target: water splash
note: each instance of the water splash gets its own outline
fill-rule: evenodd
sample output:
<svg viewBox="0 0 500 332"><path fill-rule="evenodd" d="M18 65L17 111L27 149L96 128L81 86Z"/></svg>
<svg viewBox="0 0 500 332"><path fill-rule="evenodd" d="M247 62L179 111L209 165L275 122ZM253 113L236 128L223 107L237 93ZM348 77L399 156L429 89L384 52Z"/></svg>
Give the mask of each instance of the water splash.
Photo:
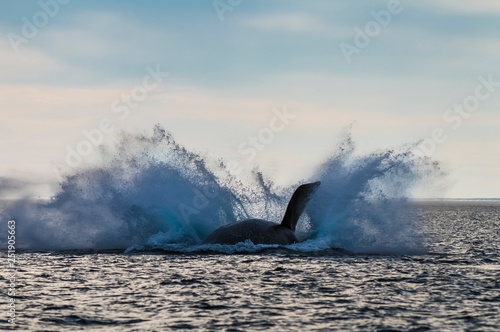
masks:
<svg viewBox="0 0 500 332"><path fill-rule="evenodd" d="M60 191L48 202L34 202L29 199L23 199L6 208L2 214L2 220L13 219L17 221L19 239L18 244L33 249L87 249L124 248L139 243L144 243L154 234L162 234L166 243L178 243L197 244L217 226L248 217L247 207L253 196L260 196L259 191L254 188L242 188L241 184L227 172L223 163L219 162L209 170L205 159L199 155L188 151L173 139L171 135L157 125L151 135L142 134L136 135L124 133L115 147L100 147L100 165L89 166L67 176L60 186Z"/></svg>
<svg viewBox="0 0 500 332"><path fill-rule="evenodd" d="M318 179L323 182L307 209L312 229L308 237L325 241L331 246L341 248L360 253L416 253L424 250L420 225L416 217L412 214L410 198L414 189L420 185L447 176L438 163L428 158L417 157L412 151L416 145L410 145L363 155L356 155L356 146L349 131L345 131L343 139L336 152L316 170L313 179Z"/></svg>
<svg viewBox="0 0 500 332"><path fill-rule="evenodd" d="M251 183L244 183L229 172L222 160L214 160L187 150L158 124L150 135L123 133L115 146L100 146L99 165L83 167L73 174L69 174L61 184L59 192L47 202L22 199L7 207L0 215L1 222L11 219L16 220L18 245L34 250L128 248L132 250L160 249L186 252L212 250L224 252L256 251L268 248L247 243L233 248L217 245L210 247L199 245L211 231L222 225L251 217L280 222L289 199L299 183L283 188L277 187L260 172L253 169ZM322 184L298 224L297 236L305 241L288 247L293 251L320 251L329 246L347 249L356 252L407 252L421 247L418 229L412 218L405 217L405 208L411 189L430 175L439 173L439 166L430 160L418 158L411 153L410 147L378 152L362 156L355 156L355 145L350 135L346 133L337 150L327 161L313 172L312 181L321 180Z"/></svg>

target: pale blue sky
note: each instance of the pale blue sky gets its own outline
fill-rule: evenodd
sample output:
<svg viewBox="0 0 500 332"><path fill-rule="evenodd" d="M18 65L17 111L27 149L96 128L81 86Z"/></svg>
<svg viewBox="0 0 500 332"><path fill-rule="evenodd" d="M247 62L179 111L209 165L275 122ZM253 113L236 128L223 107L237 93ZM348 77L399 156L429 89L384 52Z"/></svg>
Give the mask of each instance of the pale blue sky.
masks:
<svg viewBox="0 0 500 332"><path fill-rule="evenodd" d="M361 151L392 147L430 137L434 128L442 128L449 138L437 145L432 157L445 163L451 171L452 188L442 195L449 197L500 197L500 143L500 87L494 91L455 129L442 118L447 110L474 93L481 76L500 83L499 61L500 1L400 1L399 13L391 14L390 22L371 38L370 44L352 56L349 64L340 48L341 42L354 45L355 27L365 29L366 24L375 21L372 12L386 11L391 1L269 1L245 0L224 13L221 21L212 1L71 1L54 7L55 1L10 1L0 4L0 147L3 155L0 176L26 178L45 183L57 181L51 165L65 162L68 146L74 147L85 138L81 131L96 129L103 118L110 118L116 130L150 130L155 123L161 123L189 148L240 162L245 158L238 150L238 146L267 126L274 115L273 110L286 108L296 117L247 166L257 164L280 183L291 183L304 176L333 150L341 129L356 121L353 134ZM111 109L112 102L143 82L148 66L170 73L123 121ZM40 2L58 12L43 25L15 51L9 40L13 33L23 38L23 25L45 19Z"/></svg>

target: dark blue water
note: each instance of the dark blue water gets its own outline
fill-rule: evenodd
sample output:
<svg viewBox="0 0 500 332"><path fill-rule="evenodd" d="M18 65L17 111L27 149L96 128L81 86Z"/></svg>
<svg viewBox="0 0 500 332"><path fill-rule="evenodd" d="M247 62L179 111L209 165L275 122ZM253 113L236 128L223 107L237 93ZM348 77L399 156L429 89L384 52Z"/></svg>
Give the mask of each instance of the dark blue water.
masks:
<svg viewBox="0 0 500 332"><path fill-rule="evenodd" d="M417 255L374 255L356 254L334 249L306 252L282 248L261 249L256 252L226 254L218 252L177 253L164 251L123 253L119 252L64 251L18 253L17 322L14 329L38 331L97 330L108 331L213 330L247 331L252 330L357 330L361 331L408 330L498 331L500 324L500 267L499 258L500 236L500 204L492 202L473 203L469 202L439 203L435 202L413 207L412 213L416 214L425 230L429 253ZM2 317L0 329L14 328Z"/></svg>

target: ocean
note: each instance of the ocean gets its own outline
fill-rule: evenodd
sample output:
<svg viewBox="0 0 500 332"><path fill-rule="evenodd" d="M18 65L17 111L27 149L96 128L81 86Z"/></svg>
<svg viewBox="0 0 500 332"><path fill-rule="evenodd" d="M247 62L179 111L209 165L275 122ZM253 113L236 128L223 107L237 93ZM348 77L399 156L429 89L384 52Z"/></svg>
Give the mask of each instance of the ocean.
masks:
<svg viewBox="0 0 500 332"><path fill-rule="evenodd" d="M159 127L152 136L127 136L115 151L103 150L102 162L65 175L58 192L49 199L19 198L5 202L0 213L2 257L2 298L0 330L41 331L158 331L181 330L212 331L296 330L327 331L498 331L500 327L500 200L422 201L411 199L412 188L423 183L438 183L445 175L439 164L429 159L415 156L408 147L357 155L348 136L323 164L312 170L309 178L288 186L277 186L260 171L234 175L223 162L188 151ZM322 182L299 221L296 235L302 242L287 246L258 245L248 242L233 245L201 244L202 240L218 226L251 217L280 222L291 194L298 184L317 180Z"/></svg>

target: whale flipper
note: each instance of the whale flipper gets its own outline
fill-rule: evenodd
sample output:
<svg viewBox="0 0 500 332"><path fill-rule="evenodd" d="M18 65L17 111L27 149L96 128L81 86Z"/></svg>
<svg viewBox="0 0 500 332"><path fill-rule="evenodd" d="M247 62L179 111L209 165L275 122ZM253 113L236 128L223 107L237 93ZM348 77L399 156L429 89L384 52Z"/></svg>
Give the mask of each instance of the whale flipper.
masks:
<svg viewBox="0 0 500 332"><path fill-rule="evenodd" d="M270 221L255 219L244 220L228 225L220 227L208 235L203 244L221 244L232 245L249 240L254 244L268 244L289 245L298 242L294 232L299 218L310 198L320 184L320 182L301 185L294 193L287 207L286 212L281 225Z"/></svg>
<svg viewBox="0 0 500 332"><path fill-rule="evenodd" d="M296 227L297 222L305 207L309 201L312 195L317 189L321 182L318 181L316 182L302 185L297 188L289 202L283 219L281 225L286 227L294 231Z"/></svg>

